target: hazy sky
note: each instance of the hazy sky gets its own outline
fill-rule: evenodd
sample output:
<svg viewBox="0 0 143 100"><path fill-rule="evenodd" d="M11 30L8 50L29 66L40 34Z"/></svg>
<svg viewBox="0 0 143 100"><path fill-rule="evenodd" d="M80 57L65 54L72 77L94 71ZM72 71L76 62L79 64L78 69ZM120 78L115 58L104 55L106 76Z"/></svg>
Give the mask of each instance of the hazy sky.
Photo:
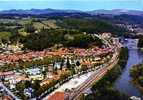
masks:
<svg viewBox="0 0 143 100"><path fill-rule="evenodd" d="M143 10L143 0L0 0L0 10L17 9L29 9L33 8L40 9L50 8L59 9L66 9L83 10L88 10L105 9L130 9L139 10Z"/></svg>

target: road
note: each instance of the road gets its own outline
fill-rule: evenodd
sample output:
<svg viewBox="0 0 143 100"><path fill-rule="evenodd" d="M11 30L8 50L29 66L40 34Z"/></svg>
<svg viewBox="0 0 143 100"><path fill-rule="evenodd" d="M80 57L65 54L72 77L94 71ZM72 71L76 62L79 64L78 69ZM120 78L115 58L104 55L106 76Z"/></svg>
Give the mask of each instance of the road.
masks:
<svg viewBox="0 0 143 100"><path fill-rule="evenodd" d="M0 87L2 87L8 94L9 95L15 99L13 100L21 100L11 92L7 87L2 84L4 83L0 83Z"/></svg>
<svg viewBox="0 0 143 100"><path fill-rule="evenodd" d="M107 72L109 70L113 68L117 63L119 59L118 58L119 51L117 52L115 52L114 55L111 60L109 64L101 68L99 72L97 73L92 74L86 81L74 90L73 89L72 93L70 93L69 97L68 95L68 100L78 100L83 91L87 89L94 83L101 79Z"/></svg>

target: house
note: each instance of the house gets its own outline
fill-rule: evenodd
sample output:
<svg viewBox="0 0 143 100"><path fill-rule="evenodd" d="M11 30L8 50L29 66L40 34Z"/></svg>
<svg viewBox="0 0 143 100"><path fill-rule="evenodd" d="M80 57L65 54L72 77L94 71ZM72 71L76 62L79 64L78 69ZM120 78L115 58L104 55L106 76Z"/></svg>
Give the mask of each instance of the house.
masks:
<svg viewBox="0 0 143 100"><path fill-rule="evenodd" d="M12 71L7 71L9 72L0 72L0 79L7 77L9 77L16 74Z"/></svg>
<svg viewBox="0 0 143 100"><path fill-rule="evenodd" d="M65 93L63 92L57 92L55 93L48 98L47 100L65 100Z"/></svg>
<svg viewBox="0 0 143 100"><path fill-rule="evenodd" d="M8 95L6 95L2 97L2 100L13 100L13 98Z"/></svg>
<svg viewBox="0 0 143 100"><path fill-rule="evenodd" d="M100 35L104 38L110 39L109 38L113 35L110 33L105 33L107 32L101 34L103 35Z"/></svg>
<svg viewBox="0 0 143 100"><path fill-rule="evenodd" d="M24 89L24 93L27 97L31 97L34 90L31 88L26 88L28 89Z"/></svg>
<svg viewBox="0 0 143 100"><path fill-rule="evenodd" d="M27 75L28 75L31 80L42 80L44 77L44 75L42 75L41 69L37 68L31 68L33 69L28 69L25 71Z"/></svg>

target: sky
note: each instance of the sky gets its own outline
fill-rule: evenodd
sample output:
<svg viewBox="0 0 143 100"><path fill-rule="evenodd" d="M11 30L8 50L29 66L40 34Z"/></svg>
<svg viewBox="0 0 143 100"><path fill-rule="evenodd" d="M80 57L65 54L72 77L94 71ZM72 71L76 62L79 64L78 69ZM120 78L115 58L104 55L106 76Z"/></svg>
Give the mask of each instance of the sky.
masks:
<svg viewBox="0 0 143 100"><path fill-rule="evenodd" d="M0 10L18 9L33 9L31 8L40 9L44 9L48 8L57 9L67 9L78 10L87 11L101 9L111 10L112 9L121 9L138 10L143 10L143 0L0 0Z"/></svg>

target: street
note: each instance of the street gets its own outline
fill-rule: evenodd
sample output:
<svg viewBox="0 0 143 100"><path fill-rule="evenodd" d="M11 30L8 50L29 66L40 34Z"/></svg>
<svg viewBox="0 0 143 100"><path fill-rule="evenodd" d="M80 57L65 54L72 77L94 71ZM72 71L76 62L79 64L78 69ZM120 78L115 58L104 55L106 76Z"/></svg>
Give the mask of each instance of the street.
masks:
<svg viewBox="0 0 143 100"><path fill-rule="evenodd" d="M1 83L0 82L0 87L2 87L8 94L9 95L13 97L14 99L15 100L21 100L16 96L5 86Z"/></svg>

